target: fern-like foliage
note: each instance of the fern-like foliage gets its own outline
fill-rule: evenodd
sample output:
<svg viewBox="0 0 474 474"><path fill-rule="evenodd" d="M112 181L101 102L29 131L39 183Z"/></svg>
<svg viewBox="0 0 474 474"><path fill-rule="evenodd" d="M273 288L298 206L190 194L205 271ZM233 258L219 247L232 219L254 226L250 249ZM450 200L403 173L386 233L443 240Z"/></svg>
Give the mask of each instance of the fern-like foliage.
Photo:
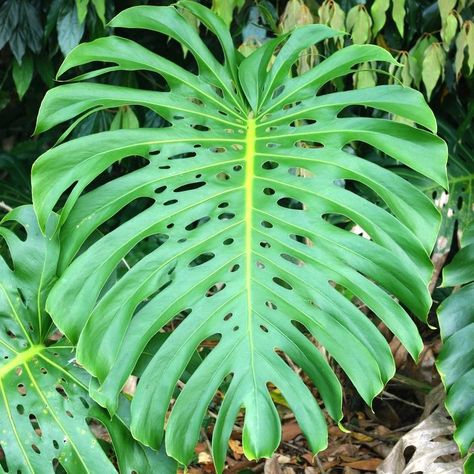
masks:
<svg viewBox="0 0 474 474"><path fill-rule="evenodd" d="M182 463L190 462L208 404L221 386L225 391L212 438L214 459L219 473L224 467L228 439L239 411L245 410L243 445L248 459L271 455L280 442L280 419L268 391L269 382L279 388L295 415L314 453L327 446L327 430L323 412L308 388L282 355L288 357L314 381L329 416L340 422L342 388L328 361L307 336L312 336L339 364L368 404L396 370L389 347L376 326L352 301L349 294L366 305L397 336L415 358L423 345L407 309L423 321L431 304L427 286L432 270L429 255L436 237L440 217L429 199L401 177L349 151L349 142L366 142L404 165L445 186L446 145L433 134L437 123L420 93L396 85L321 95L320 90L333 79L352 73L354 66L367 61L394 61L387 51L371 45L354 45L337 52L300 77L291 77L291 68L303 49L339 34L323 25L309 25L270 41L245 59L236 51L229 33L220 19L198 3L182 1L179 7L188 9L221 42L223 63L219 62L175 7L134 7L119 14L111 23L113 27L150 29L179 41L194 56L199 70L196 75L128 39L113 36L78 46L66 59L58 74L98 61L106 63L47 93L39 114L38 132L99 109L126 105L148 107L168 122L165 128L110 131L73 140L49 150L36 162L33 172L34 202L41 226L66 194L60 217L60 277L47 303L57 325L78 347L78 359L100 382L92 397L114 414L119 392L151 340L172 321L174 330L153 356L141 377L132 404L132 435L155 449L162 443L166 415L178 381L194 352L207 339L215 346L185 384L174 404L166 429L166 451ZM84 81L112 71L153 71L167 81L169 91L157 92ZM122 278L110 285L109 277L123 258L144 241L153 247ZM87 239L105 222L127 215L127 207L141 200L147 205L90 246ZM117 178L107 179L106 169L129 156L148 165ZM352 117L345 110L356 104L379 110L384 118ZM379 196L378 204L352 192L351 182L359 182ZM342 217L358 225L365 233L363 237L333 223ZM422 129L390 121L386 114L396 114L418 123ZM100 176L100 186L87 187Z"/></svg>

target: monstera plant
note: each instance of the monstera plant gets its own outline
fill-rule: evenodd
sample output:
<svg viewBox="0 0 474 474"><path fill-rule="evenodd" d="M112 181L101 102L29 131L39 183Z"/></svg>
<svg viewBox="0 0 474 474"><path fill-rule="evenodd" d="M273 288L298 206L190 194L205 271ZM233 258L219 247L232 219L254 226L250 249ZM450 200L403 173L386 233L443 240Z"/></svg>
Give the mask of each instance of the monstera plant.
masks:
<svg viewBox="0 0 474 474"><path fill-rule="evenodd" d="M91 420L99 421L106 427L114 447L121 472L157 473L174 473L173 462L161 453L146 448L133 440L127 427L127 402L122 396L120 406L114 420L88 396L90 377L86 371L76 365L73 347L69 341L59 338L49 316L44 310L44 303L55 276L59 252L58 239L54 232L57 216L51 215L42 235L31 205L15 208L3 220L4 227L0 227L0 236L8 249L0 261L0 471L12 473L56 473L59 465L68 473L87 473L92 472L113 473L117 471L87 424Z"/></svg>
<svg viewBox="0 0 474 474"><path fill-rule="evenodd" d="M446 145L434 135L437 122L420 93L400 86L385 86L344 92L320 93L331 80L351 74L359 63L393 60L389 52L373 45L356 45L340 50L300 77L292 77L291 70L302 50L340 34L322 25L308 25L269 41L245 59L236 50L224 23L203 5L184 0L176 7L135 7L122 12L110 23L113 27L150 29L177 41L195 57L197 75L124 37L112 36L77 46L64 61L58 75L71 83L52 89L45 97L39 115L37 133L73 119L72 127L93 111L124 106L144 106L164 118L165 127L114 130L71 140L47 151L33 166L34 206L43 231L55 210L60 213L56 231L61 247L57 279L46 306L58 327L77 348L77 360L99 381L91 390L92 399L115 415L121 390L148 346L164 331L167 335L148 360L131 403L131 431L135 439L157 450L165 437L166 452L184 465L190 463L207 408L218 390L224 393L211 440L217 472L224 469L228 441L237 415L244 412L243 447L248 459L270 456L280 443L280 420L268 389L276 386L293 411L314 453L327 446L327 423L319 403L288 361L301 368L315 384L326 412L338 423L342 418L342 387L326 353L339 365L369 405L396 370L389 345L376 326L382 321L416 359L423 344L409 312L424 321L431 303L427 286L433 272L429 257L441 218L429 199L399 175L353 153L357 142L368 144L407 167L445 187ZM96 78L109 72L142 70L154 72L168 84L163 92L101 84ZM187 8L218 41L222 50L216 58L181 13ZM120 262L144 241L153 243L137 262L118 279L110 279ZM179 381L195 351L206 341L213 347L185 383ZM125 159L138 163L134 171L118 176L107 172L113 164ZM371 117L358 117L348 112L355 105L378 111ZM355 183L370 190L374 200L354 192ZM389 120L390 113L417 123L418 127ZM370 319L356 304L360 302L372 311ZM91 237L108 222L106 235Z"/></svg>
<svg viewBox="0 0 474 474"><path fill-rule="evenodd" d="M443 269L443 286L459 287L438 307L438 315L443 343L443 348L437 362L437 366L447 390L446 406L457 427L454 437L459 446L462 455L467 455L471 446L474 442L474 312L473 304L474 297L474 222L465 229L462 239L462 248L455 256L450 264ZM464 470L467 474L474 471L474 456L471 452L466 461Z"/></svg>

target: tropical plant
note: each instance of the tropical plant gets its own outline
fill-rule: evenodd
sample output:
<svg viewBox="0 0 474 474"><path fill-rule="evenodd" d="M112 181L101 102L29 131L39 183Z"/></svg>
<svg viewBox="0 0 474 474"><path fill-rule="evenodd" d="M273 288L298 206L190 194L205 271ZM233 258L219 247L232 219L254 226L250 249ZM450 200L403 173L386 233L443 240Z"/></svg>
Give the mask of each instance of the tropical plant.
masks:
<svg viewBox="0 0 474 474"><path fill-rule="evenodd" d="M98 472L115 473L116 469L105 452L110 450L110 445L96 438L88 425L93 420L102 424L110 435L121 472L154 473L158 467L162 473L176 472L172 461L161 452L156 452L142 446L133 440L126 425L128 403L122 396L119 410L113 419L88 396L90 376L75 363L74 347L58 333L44 309L44 303L55 276L59 251L58 238L53 233L57 216L52 214L42 236L32 206L23 206L15 209L5 216L0 227L0 235L9 248L0 261L0 464L2 472L41 473L57 472L60 465L68 473Z"/></svg>
<svg viewBox="0 0 474 474"><path fill-rule="evenodd" d="M474 224L470 224L465 230L462 239L462 248L455 256L450 264L443 269L443 286L460 287L444 300L438 309L438 315L443 343L443 347L438 359L437 365L447 391L446 406L457 427L454 437L463 456L467 455L470 447L474 442L474 351L472 343L474 339L474 312L472 303L474 299ZM467 459L465 465L466 474L474 472L474 457L472 453Z"/></svg>
<svg viewBox="0 0 474 474"><path fill-rule="evenodd" d="M368 405L396 371L389 346L375 325L379 318L400 340L415 359L423 344L408 311L424 321L431 302L427 286L433 269L429 258L441 217L428 197L398 175L354 154L349 144L362 141L445 187L446 144L427 130L436 131L435 119L420 93L397 85L326 94L319 94L327 82L354 72L354 66L369 61L394 61L389 52L372 45L354 45L340 50L303 75L293 78L289 75L302 50L339 34L324 25L308 25L269 41L245 59L236 51L226 26L213 12L192 1L181 1L177 7L135 7L122 12L110 24L116 28L143 28L174 38L194 56L200 73L194 74L130 40L115 35L77 46L59 69L59 77L96 61L105 63L48 92L39 112L37 133L100 109L122 106L143 106L162 116L169 126L109 131L75 139L48 150L34 165L32 182L35 207L42 230L56 207L61 207L57 231L60 239L59 276L46 305L59 329L78 347L77 358L98 380L90 395L114 415L121 390L148 344L162 331L170 332L142 373L131 406L133 437L156 450L161 445L169 402L176 397L166 430L166 452L183 464L190 462L207 407L219 388L225 393L213 432L213 454L218 473L224 468L228 440L238 411L245 410L243 445L248 459L270 456L280 442L280 420L267 388L276 385L291 407L314 453L327 446L327 426L322 412L312 393L285 361L290 359L314 381L328 414L338 422L342 419L340 382L325 357L309 339L314 338L337 361ZM165 78L170 90L158 92L83 81L117 70L153 72ZM224 59L221 64L181 14L185 8L219 39ZM110 280L115 268L139 243L152 240L154 247L118 280ZM176 385L195 351L206 340L215 346L176 394ZM104 172L116 161L144 159L147 165L115 179L104 179ZM92 234L139 202L140 211L99 238ZM346 110L355 104L377 109L381 118L346 116ZM356 182L378 195L374 203L351 190ZM387 120L390 113L420 124L420 128ZM375 318L368 318L356 305L356 298L372 310ZM336 223L341 216L350 221L346 227ZM351 231L355 224L361 235Z"/></svg>

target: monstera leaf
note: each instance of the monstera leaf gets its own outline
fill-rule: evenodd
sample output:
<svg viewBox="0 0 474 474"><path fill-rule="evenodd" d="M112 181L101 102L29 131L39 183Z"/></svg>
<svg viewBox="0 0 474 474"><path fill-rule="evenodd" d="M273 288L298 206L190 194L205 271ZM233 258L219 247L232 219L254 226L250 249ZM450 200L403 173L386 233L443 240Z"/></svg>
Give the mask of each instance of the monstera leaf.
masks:
<svg viewBox="0 0 474 474"><path fill-rule="evenodd" d="M460 449L462 455L466 455L470 447L474 442L474 311L473 303L474 299L474 222L465 229L462 239L462 248L455 256L452 261L443 271L443 286L462 286L445 299L438 309L438 315L443 343L443 347L437 362L437 366L447 391L446 406L456 425L456 430L454 437ZM470 473L474 471L474 458L471 454L465 465L465 472Z"/></svg>
<svg viewBox="0 0 474 474"><path fill-rule="evenodd" d="M314 453L327 446L327 428L321 408L298 374L289 367L285 354L312 379L331 418L341 421L342 388L331 366L309 336L323 346L345 372L368 404L396 371L389 346L377 328L377 317L398 337L415 358L423 345L408 310L423 321L431 304L427 286L432 270L429 257L441 218L429 199L403 178L352 153L347 144L362 141L444 186L446 146L433 132L436 120L419 93L402 87L388 86L322 95L320 90L333 79L353 72L353 67L367 61L394 61L388 52L372 45L357 45L342 49L302 76L291 78L292 66L305 48L339 34L323 25L308 25L268 42L244 60L236 51L222 21L199 3L184 1L178 4L193 13L221 43L223 62L219 62L175 7L134 7L119 14L110 24L116 28L145 28L174 38L194 56L199 71L197 75L125 38L113 36L76 47L60 68L60 76L79 66L89 65L86 72L47 93L39 114L38 132L106 107L143 106L159 114L169 125L158 129L115 130L72 140L46 152L33 166L34 204L42 226L60 202L61 277L50 295L47 306L59 328L78 345L78 359L100 382L92 397L114 414L119 393L148 343L161 331L171 332L142 373L132 404L132 435L155 449L162 443L166 418L166 450L184 465L191 460L204 415L218 388L225 392L213 433L213 453L218 472L224 468L227 444L238 411L244 410L243 446L247 458L270 456L280 442L280 418L269 394L269 383L278 388L292 409ZM157 92L82 81L116 70L153 72L165 79L169 90ZM345 116L345 108L358 104L414 120L422 129L388 120ZM145 241L154 246L113 285L105 284L120 261ZM209 339L214 347L177 394L175 387L195 350ZM112 180L106 170L124 158L147 165ZM353 182L359 182L380 196L378 204L351 192ZM81 251L92 232L109 221L107 234ZM360 226L363 236L334 224L341 216ZM376 318L368 318L352 301L349 294L372 310ZM172 398L174 404L169 418L165 417Z"/></svg>
<svg viewBox="0 0 474 474"><path fill-rule="evenodd" d="M55 274L58 255L58 239L51 234L56 216L52 215L46 227L46 238L41 234L31 205L12 210L3 221L14 225L19 235L9 228L0 227L0 235L7 244L9 258L0 258L0 471L14 473L56 473L59 463L67 473L88 473L92 472L115 473L115 469L88 425L89 420L98 420L106 426L116 451L121 472L156 472L173 473L173 464L165 455L143 447L134 441L122 418L125 407L122 402L118 415L113 419L88 396L88 388L90 377L84 370L75 365L73 347L61 340L53 343L50 338L53 327L50 319L44 310L44 302Z"/></svg>

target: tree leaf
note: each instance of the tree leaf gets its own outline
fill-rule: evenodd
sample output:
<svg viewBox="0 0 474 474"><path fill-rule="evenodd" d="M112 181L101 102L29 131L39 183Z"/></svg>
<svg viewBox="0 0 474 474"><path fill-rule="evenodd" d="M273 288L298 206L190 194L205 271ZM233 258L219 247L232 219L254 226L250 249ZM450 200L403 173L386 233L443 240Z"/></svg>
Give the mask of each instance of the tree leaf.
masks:
<svg viewBox="0 0 474 474"><path fill-rule="evenodd" d="M75 5L73 8L65 9L64 8L60 11L57 22L57 28L58 42L62 53L66 56L74 47L78 45L84 33L84 23L79 22L77 10L76 10Z"/></svg>
<svg viewBox="0 0 474 474"><path fill-rule="evenodd" d="M43 55L35 58L35 66L41 78L45 84L50 90L54 85L54 81L55 75L51 59L47 55Z"/></svg>
<svg viewBox="0 0 474 474"><path fill-rule="evenodd" d="M236 8L239 10L241 9L245 2L245 0L212 0L212 10L223 20L226 25L230 25L232 21L233 17L233 13Z"/></svg>
<svg viewBox="0 0 474 474"><path fill-rule="evenodd" d="M6 0L0 7L0 48L1 50L10 39L18 24L20 19L20 13L19 2L16 0Z"/></svg>
<svg viewBox="0 0 474 474"><path fill-rule="evenodd" d="M105 0L91 0L92 3L95 9L97 15L100 20L105 27L106 22L105 15L105 8L106 10Z"/></svg>
<svg viewBox="0 0 474 474"><path fill-rule="evenodd" d="M359 4L350 9L347 15L346 21L347 31L352 34L352 39L355 44L363 44L370 41L371 37L372 20L364 5Z"/></svg>
<svg viewBox="0 0 474 474"><path fill-rule="evenodd" d="M312 24L314 21L313 16L311 12L303 0L289 0L286 5L279 24L279 29L282 33L286 33L292 31L295 27L307 24Z"/></svg>
<svg viewBox="0 0 474 474"><path fill-rule="evenodd" d="M129 404L122 396L117 414L113 419L88 396L90 376L75 364L74 348L65 338L55 343L50 337L52 328L50 318L44 310L44 303L56 273L56 268L59 252L59 243L54 231L58 217L52 213L43 236L31 206L22 206L15 209L5 216L0 227L0 235L7 245L12 268L0 257L0 322L3 329L0 338L0 443L2 451L2 470L6 467L8 472L16 472L54 474L59 463L67 473L92 472L116 473L115 469L88 426L88 419L99 420L106 426L114 447L120 448L115 452L122 472L137 472L151 474L157 471L170 474L177 471L163 453L157 454L133 441L125 421ZM20 229L27 235L17 235L14 229Z"/></svg>
<svg viewBox="0 0 474 474"><path fill-rule="evenodd" d="M354 88L361 89L369 87L375 87L377 80L376 72L374 71L375 67L374 63L367 62L362 64L358 67L358 71L353 75Z"/></svg>
<svg viewBox="0 0 474 474"><path fill-rule="evenodd" d="M468 55L468 59L467 64L470 75L474 69L474 23L469 20L465 22L464 28L466 32L466 39Z"/></svg>
<svg viewBox="0 0 474 474"><path fill-rule="evenodd" d="M416 87L419 88L421 83L423 66L423 62L426 50L429 46L437 41L433 35L423 35L417 42L414 47L410 50L409 55L410 69L410 73L413 78Z"/></svg>
<svg viewBox="0 0 474 474"><path fill-rule="evenodd" d="M442 24L444 23L448 15L456 6L457 0L438 0L438 5Z"/></svg>
<svg viewBox="0 0 474 474"><path fill-rule="evenodd" d="M371 14L373 21L373 26L372 33L375 38L378 32L382 29L385 24L386 20L386 12L388 9L390 4L390 0L375 0L371 7Z"/></svg>
<svg viewBox="0 0 474 474"><path fill-rule="evenodd" d="M320 18L320 23L327 25L334 29L342 32L345 31L345 13L343 9L333 0L325 0L321 6L318 10L318 14ZM340 36L334 39L337 45L341 48L344 44L344 36Z"/></svg>
<svg viewBox="0 0 474 474"><path fill-rule="evenodd" d="M446 57L446 54L440 43L433 43L427 47L425 51L423 60L422 79L425 86L428 99L430 99L433 91L440 79L444 78L444 69Z"/></svg>
<svg viewBox="0 0 474 474"><path fill-rule="evenodd" d="M79 23L83 23L87 15L89 0L75 0L76 9L79 22Z"/></svg>
<svg viewBox="0 0 474 474"><path fill-rule="evenodd" d="M451 44L456 34L459 24L459 18L457 12L451 11L448 15L442 27L441 32L441 37L443 40L446 51L448 51Z"/></svg>
<svg viewBox="0 0 474 474"><path fill-rule="evenodd" d="M171 37L186 46L199 65L196 75L128 39L110 36L76 47L65 60L58 74L100 60L108 65L75 78L76 83L62 85L49 91L40 109L37 131L43 131L95 109L138 105L152 110L171 126L109 131L72 140L46 152L33 166L33 195L39 222L43 225L61 198L64 203L57 231L61 238L60 277L48 299L48 309L63 333L79 343L78 360L99 379L91 392L95 400L115 414L118 395L150 341L161 331L170 333L141 374L132 403L132 434L156 449L165 437L166 451L183 464L190 463L207 408L219 388L224 394L213 434L213 453L217 473L224 470L229 436L238 413L244 407L243 451L249 459L271 456L280 441L280 421L266 384L274 383L294 413L314 453L327 447L327 429L323 414L307 386L275 351L283 351L314 380L330 417L341 420L342 390L334 372L309 339L311 335L331 353L368 404L396 371L389 346L376 327L340 290L358 297L393 331L416 359L423 345L415 325L400 302L423 321L432 303L427 287L433 269L428 255L436 240L439 216L430 199L395 173L349 152L346 145L357 140L367 143L421 174L445 186L446 145L429 131L382 119L347 116L339 112L355 104L402 116L434 131L437 124L421 94L402 86L386 86L318 95L331 80L353 74L358 64L394 60L390 53L374 45L355 45L341 49L301 76L291 77L291 70L304 49L339 35L322 24L305 25L268 42L239 63L230 34L219 19L199 3L180 1L180 7L190 8L222 45L226 62L220 63L175 7L134 7L119 14L110 24L115 28L147 28ZM170 91L158 92L83 81L116 70L145 70L159 73L168 84ZM213 347L179 392L174 390L197 348L210 339ZM106 286L117 265L132 250L147 244L152 246L120 279ZM347 180L360 182L372 189L384 203L384 208L340 185ZM146 165L117 178L103 172L124 157ZM83 245L97 228L112 218L122 222L85 249ZM355 223L363 228L369 239L349 232ZM176 399L164 435L164 425L171 398ZM343 219L346 226L333 224L334 218ZM89 191L91 182L102 183Z"/></svg>
<svg viewBox="0 0 474 474"><path fill-rule="evenodd" d="M33 75L33 61L31 55L26 55L23 59L21 66L16 60L13 63L12 74L16 89L16 90L21 101L28 89L31 83Z"/></svg>
<svg viewBox="0 0 474 474"><path fill-rule="evenodd" d="M404 21L406 13L405 8L405 0L393 0L392 9L392 17L397 27L399 33L402 38L404 35Z"/></svg>

